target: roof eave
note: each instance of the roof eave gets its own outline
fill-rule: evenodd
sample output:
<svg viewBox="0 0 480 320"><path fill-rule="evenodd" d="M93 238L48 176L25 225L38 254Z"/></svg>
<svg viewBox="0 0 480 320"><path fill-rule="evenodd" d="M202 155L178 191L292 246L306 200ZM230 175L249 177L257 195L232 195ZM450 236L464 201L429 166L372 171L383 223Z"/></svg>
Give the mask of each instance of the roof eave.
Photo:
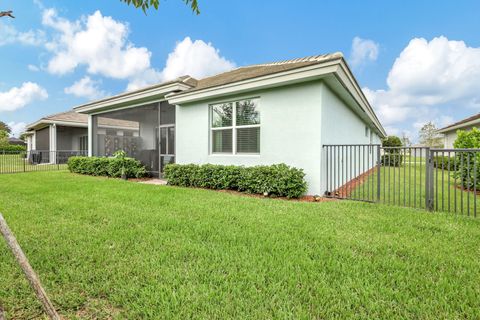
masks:
<svg viewBox="0 0 480 320"><path fill-rule="evenodd" d="M66 121L58 120L42 119L26 126L26 130L38 130L52 124L57 125L69 127L88 127L88 123L86 122Z"/></svg>
<svg viewBox="0 0 480 320"><path fill-rule="evenodd" d="M480 117L479 119L475 119L470 121L458 124L455 125L455 124L442 128L437 131L439 133L445 133L461 129L465 127L471 126L473 125L480 124Z"/></svg>
<svg viewBox="0 0 480 320"><path fill-rule="evenodd" d="M255 78L189 92L189 91L166 95L166 97L171 104L182 104L205 100L233 94L237 94L254 90L258 90L297 83L311 81L321 79L333 74L346 90L351 94L353 98L368 115L382 137L386 136L385 130L378 119L373 110L343 58L339 57L322 63L285 71Z"/></svg>
<svg viewBox="0 0 480 320"><path fill-rule="evenodd" d="M191 88L191 86L181 82L174 82L174 83L152 86L143 89L122 94L84 104L73 108L76 112L88 114L106 110L113 109L137 102L146 102L164 97L168 93L179 91L183 91Z"/></svg>

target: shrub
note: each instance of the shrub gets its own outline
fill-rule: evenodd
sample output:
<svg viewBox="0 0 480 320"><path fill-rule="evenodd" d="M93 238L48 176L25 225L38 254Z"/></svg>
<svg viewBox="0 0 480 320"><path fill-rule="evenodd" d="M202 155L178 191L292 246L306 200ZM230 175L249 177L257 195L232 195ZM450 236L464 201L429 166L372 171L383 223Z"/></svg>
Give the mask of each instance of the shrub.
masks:
<svg viewBox="0 0 480 320"><path fill-rule="evenodd" d="M457 159L455 157L441 156L437 156L433 158L433 165L435 168L450 171L454 171L456 167L454 163L457 163Z"/></svg>
<svg viewBox="0 0 480 320"><path fill-rule="evenodd" d="M202 165L189 164L185 165L175 164L168 164L164 172L169 184L178 186L189 187L197 187L213 189L230 190L236 190L249 193L258 194L262 194L267 193L272 196L277 196L291 198L297 198L303 195L307 189L307 185L304 179L305 173L300 169L290 167L284 164L265 166L244 167L242 166L229 166L208 164Z"/></svg>
<svg viewBox="0 0 480 320"><path fill-rule="evenodd" d="M468 189L475 189L479 190L480 186L480 152L472 152L466 151L464 152L456 152L456 157L457 169L454 175L460 182L462 187ZM457 130L457 138L454 143L454 148L459 149L480 149L480 130L474 127L471 131ZM476 186L474 185L476 180Z"/></svg>
<svg viewBox="0 0 480 320"><path fill-rule="evenodd" d="M402 149L399 148L402 147L402 142L400 138L396 136L389 136L382 140L382 145L384 153L381 157L381 164L384 166L389 166L400 167L403 163L404 158L402 154Z"/></svg>
<svg viewBox="0 0 480 320"><path fill-rule="evenodd" d="M4 145L0 146L0 153L4 152L2 151L9 152L19 152L26 151L26 147L21 145Z"/></svg>
<svg viewBox="0 0 480 320"><path fill-rule="evenodd" d="M127 178L140 178L147 175L146 169L139 161L132 158L118 158L96 157L70 157L67 164L70 171L74 173L97 176L105 176L117 178L122 176L122 171L124 171Z"/></svg>
<svg viewBox="0 0 480 320"><path fill-rule="evenodd" d="M399 150L388 152L384 152L387 154L382 155L381 158L381 162L382 166L386 166L399 167L403 164L403 156L404 155L400 154Z"/></svg>

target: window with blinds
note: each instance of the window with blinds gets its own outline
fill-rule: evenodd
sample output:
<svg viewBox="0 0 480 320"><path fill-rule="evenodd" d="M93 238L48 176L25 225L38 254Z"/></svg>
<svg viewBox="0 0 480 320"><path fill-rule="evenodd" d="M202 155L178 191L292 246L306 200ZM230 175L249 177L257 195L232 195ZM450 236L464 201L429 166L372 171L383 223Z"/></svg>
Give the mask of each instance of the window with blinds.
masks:
<svg viewBox="0 0 480 320"><path fill-rule="evenodd" d="M213 105L210 106L211 130L211 153L246 154L256 154L260 153L260 112L258 104L258 99L246 99L239 101L231 102Z"/></svg>

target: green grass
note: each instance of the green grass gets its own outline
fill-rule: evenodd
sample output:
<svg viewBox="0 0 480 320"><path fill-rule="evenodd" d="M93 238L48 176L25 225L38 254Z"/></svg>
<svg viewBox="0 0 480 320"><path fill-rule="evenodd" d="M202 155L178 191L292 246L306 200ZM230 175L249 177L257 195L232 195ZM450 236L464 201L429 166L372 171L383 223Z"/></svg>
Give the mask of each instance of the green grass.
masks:
<svg viewBox="0 0 480 320"><path fill-rule="evenodd" d="M424 158L417 158L417 159L406 157L404 164L399 167L381 167L380 176L380 203L419 208L426 208L426 167ZM452 172L434 168L434 210L474 216L476 211L480 211L480 196L473 193L462 190L458 187L460 181L455 179ZM378 173L376 171L361 184L351 190L350 197L357 199L376 201L377 191Z"/></svg>
<svg viewBox="0 0 480 320"><path fill-rule="evenodd" d="M0 176L0 208L25 251L60 313L67 318L168 319L201 318L205 319L246 318L266 319L395 318L451 319L480 317L480 252L478 245L480 222L474 219L389 206L348 201L310 203L246 197L213 191L146 185L118 180L73 175L67 172L41 172ZM0 301L10 319L28 319L41 317L41 309L3 241L0 245Z"/></svg>
<svg viewBox="0 0 480 320"><path fill-rule="evenodd" d="M47 163L34 165L28 162L24 157L24 153L12 154L1 154L0 150L0 174L9 173L30 172L41 171L64 170L68 169L66 164L51 164Z"/></svg>

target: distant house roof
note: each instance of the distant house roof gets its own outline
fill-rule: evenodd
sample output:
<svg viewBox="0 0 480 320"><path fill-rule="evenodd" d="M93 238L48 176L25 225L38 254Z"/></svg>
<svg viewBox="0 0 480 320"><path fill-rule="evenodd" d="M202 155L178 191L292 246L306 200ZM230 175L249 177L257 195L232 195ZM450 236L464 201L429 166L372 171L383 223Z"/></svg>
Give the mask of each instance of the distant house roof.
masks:
<svg viewBox="0 0 480 320"><path fill-rule="evenodd" d="M25 141L22 140L18 138L13 137L9 137L11 138L8 138L8 143L12 145L25 145Z"/></svg>
<svg viewBox="0 0 480 320"><path fill-rule="evenodd" d="M460 129L462 128L480 123L480 113L475 115L474 115L454 123L438 130L439 133L443 133L451 131Z"/></svg>
<svg viewBox="0 0 480 320"><path fill-rule="evenodd" d="M56 124L64 126L79 127L87 127L88 123L88 115L79 113L72 110L63 112L51 115L44 117L37 121L27 126L27 130L31 130L38 129L47 125L52 124ZM140 128L138 122L125 120L115 119L111 118L99 117L98 120L99 126L110 127L114 128L117 127L119 128L136 129Z"/></svg>

